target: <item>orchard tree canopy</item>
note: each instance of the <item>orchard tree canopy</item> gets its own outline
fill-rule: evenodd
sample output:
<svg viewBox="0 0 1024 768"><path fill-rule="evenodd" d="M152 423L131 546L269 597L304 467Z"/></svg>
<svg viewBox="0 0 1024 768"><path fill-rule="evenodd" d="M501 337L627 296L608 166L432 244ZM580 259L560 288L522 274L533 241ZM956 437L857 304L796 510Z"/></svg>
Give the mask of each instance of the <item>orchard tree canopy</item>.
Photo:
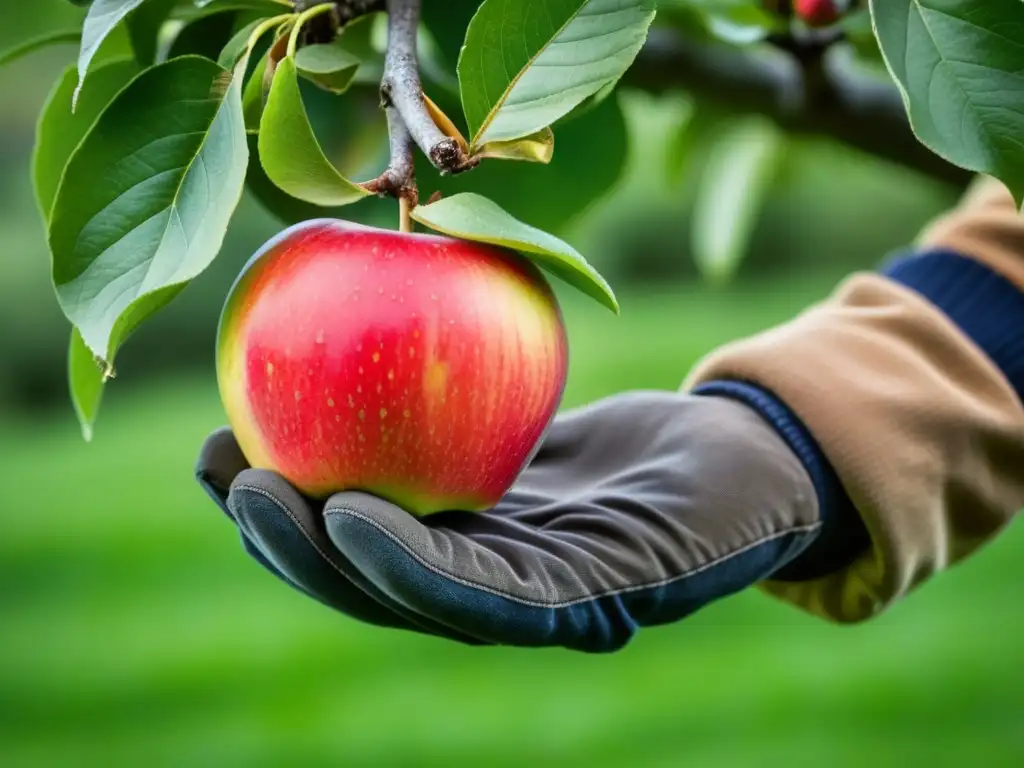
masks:
<svg viewBox="0 0 1024 768"><path fill-rule="evenodd" d="M614 290L578 251L548 231L603 192L573 185L574 167L607 163L610 186L625 142L615 90L619 83L651 91L678 89L758 117L723 131L707 154L695 216L698 255L707 274L726 276L735 266L753 213L770 180L780 132L818 133L945 180L960 182L973 172L997 176L1024 204L1024 2L1016 0L537 0L69 0L82 9L77 27L57 29L0 54L2 64L52 44L78 46L40 113L32 171L39 211L46 225L55 297L72 326L68 364L71 394L87 439L119 349L138 327L187 287L217 256L236 208L246 188L285 224L321 216L345 217L349 206L371 196L395 198L398 227L409 232L415 221L428 230L512 247L561 280L617 313ZM542 222L520 214L517 199L536 194L552 201ZM310 102L330 99L330 131L311 117Z"/></svg>

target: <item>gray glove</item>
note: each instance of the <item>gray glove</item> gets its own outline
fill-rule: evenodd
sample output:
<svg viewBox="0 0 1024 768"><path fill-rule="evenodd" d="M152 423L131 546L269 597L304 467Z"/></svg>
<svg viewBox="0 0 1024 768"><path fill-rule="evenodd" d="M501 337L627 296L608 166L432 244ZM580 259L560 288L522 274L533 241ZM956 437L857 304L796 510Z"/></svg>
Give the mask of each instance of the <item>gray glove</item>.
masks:
<svg viewBox="0 0 1024 768"><path fill-rule="evenodd" d="M275 473L249 468L229 430L217 431L205 443L197 468L197 479L239 527L244 547L254 559L291 586L359 621L442 636L466 643L565 647L587 651L608 651L622 647L639 627L677 621L707 604L767 578L803 579L840 567L867 546L866 532L812 439L784 405L762 391L741 384L725 383L696 394L639 391L617 395L557 416L531 464L496 509L481 513L445 512L419 519L383 500L360 492L337 493L324 503L307 499Z"/></svg>

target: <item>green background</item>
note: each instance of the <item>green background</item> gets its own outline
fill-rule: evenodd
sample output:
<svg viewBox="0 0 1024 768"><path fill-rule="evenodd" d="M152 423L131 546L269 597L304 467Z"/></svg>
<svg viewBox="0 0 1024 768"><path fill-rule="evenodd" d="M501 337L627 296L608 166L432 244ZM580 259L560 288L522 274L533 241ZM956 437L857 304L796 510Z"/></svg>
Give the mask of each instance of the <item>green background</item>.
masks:
<svg viewBox="0 0 1024 768"><path fill-rule="evenodd" d="M224 420L213 379L213 340L220 303L237 269L279 226L251 199L244 200L217 264L126 346L91 444L83 443L63 387L67 329L48 282L48 257L28 178L33 122L47 90L74 53L65 47L0 70L0 324L0 637L0 766L511 766L1014 766L1024 764L1024 619L1019 594L1024 531L1018 526L878 619L861 626L836 628L753 591L716 604L676 626L645 630L618 655L588 656L553 650L478 649L357 625L284 587L245 556L232 527L191 478L202 438ZM632 387L676 387L695 360L718 345L780 323L820 299L849 271L869 267L910 241L923 224L954 201L959 192L821 141L791 141L746 262L734 284L715 289L697 280L687 240L692 191L677 167L700 147L674 141L688 114L685 97L623 93L630 148L618 182L598 205L560 232L604 271L621 298L621 317L561 289L572 348L566 407ZM47 0L4 7L0 49L29 30L57 23L62 4Z"/></svg>

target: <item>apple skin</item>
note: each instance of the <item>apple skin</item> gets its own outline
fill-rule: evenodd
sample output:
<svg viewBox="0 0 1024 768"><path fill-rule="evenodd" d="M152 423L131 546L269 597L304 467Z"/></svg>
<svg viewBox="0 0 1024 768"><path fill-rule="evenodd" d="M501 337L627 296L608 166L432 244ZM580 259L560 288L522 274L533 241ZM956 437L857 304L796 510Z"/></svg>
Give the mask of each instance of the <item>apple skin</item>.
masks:
<svg viewBox="0 0 1024 768"><path fill-rule="evenodd" d="M503 248L436 235L397 232L323 218L292 226L264 245L244 267L227 296L217 333L217 379L228 421L247 460L254 467L275 470L309 497L322 498L341 490L360 490L392 501L418 517L444 510L478 511L495 506L536 451L560 404L567 374L568 346L563 317L553 292L536 266L519 254Z"/></svg>

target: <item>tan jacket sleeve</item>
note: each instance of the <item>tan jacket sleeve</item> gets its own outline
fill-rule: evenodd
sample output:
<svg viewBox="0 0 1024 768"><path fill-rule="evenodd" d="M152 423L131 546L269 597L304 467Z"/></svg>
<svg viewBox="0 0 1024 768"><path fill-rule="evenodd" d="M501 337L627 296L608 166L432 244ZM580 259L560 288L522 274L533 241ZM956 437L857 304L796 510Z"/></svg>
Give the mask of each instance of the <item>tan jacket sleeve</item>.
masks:
<svg viewBox="0 0 1024 768"><path fill-rule="evenodd" d="M938 572L970 555L999 533L1024 505L1024 405L1002 370L947 315L920 294L880 274L856 273L845 280L830 297L783 325L719 349L698 364L683 385L686 390L711 380L732 379L758 384L777 395L801 418L816 438L869 531L873 548L850 566L817 580L801 582L768 581L761 585L765 591L814 614L838 622L862 621L880 613ZM917 245L947 248L984 263L1024 290L1024 220L1004 187L987 178L970 190L958 207L929 225Z"/></svg>

